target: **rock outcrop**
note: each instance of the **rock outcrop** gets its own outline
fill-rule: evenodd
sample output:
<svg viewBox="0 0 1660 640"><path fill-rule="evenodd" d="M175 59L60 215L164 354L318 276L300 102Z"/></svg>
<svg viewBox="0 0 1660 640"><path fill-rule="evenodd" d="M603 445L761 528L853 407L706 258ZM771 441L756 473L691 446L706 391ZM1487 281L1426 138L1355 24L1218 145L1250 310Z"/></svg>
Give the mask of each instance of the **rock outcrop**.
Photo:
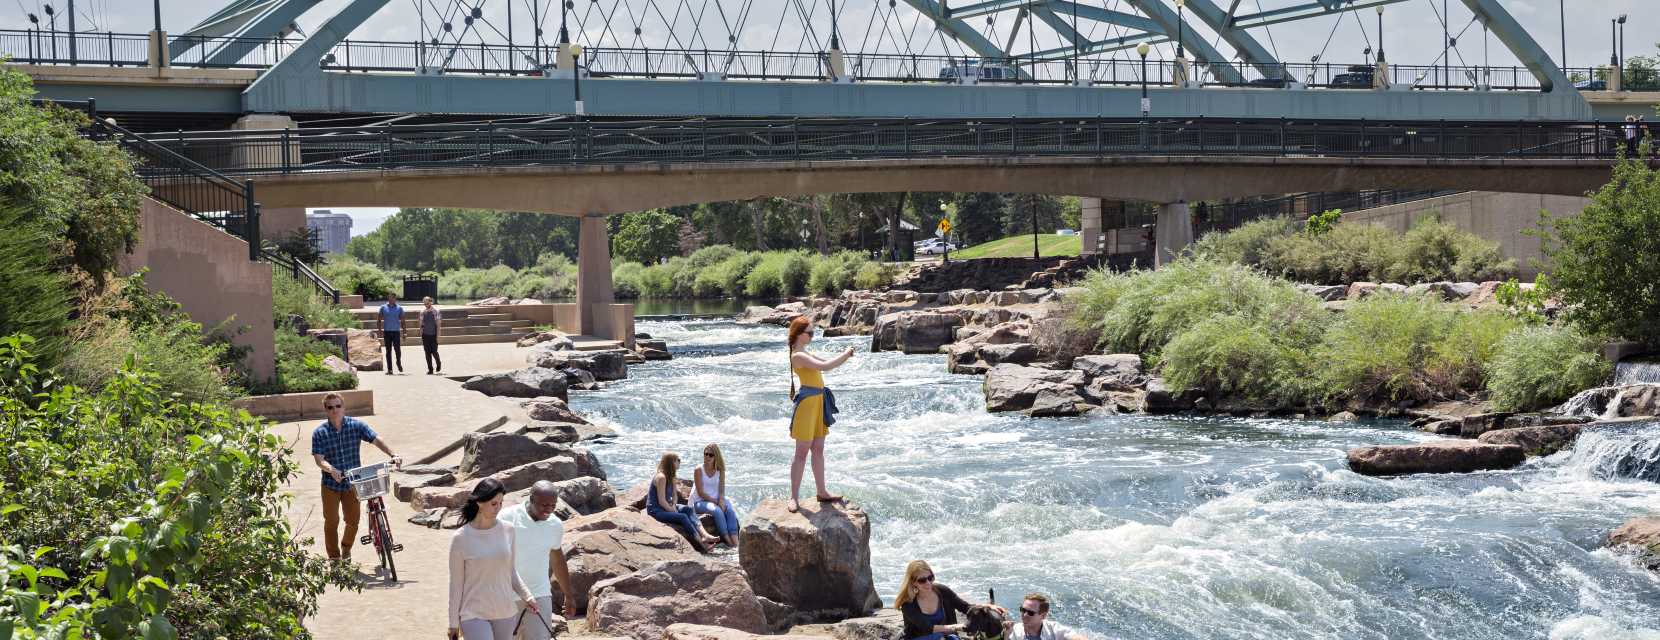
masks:
<svg viewBox="0 0 1660 640"><path fill-rule="evenodd" d="M657 640L664 637L665 629L674 623L704 624L758 634L768 631L765 615L742 570L726 562L698 558L664 561L650 564L635 572L596 583L591 589L587 609L589 629L626 635L639 640Z"/></svg>
<svg viewBox="0 0 1660 640"><path fill-rule="evenodd" d="M954 340L954 330L965 323L960 314L931 311L909 311L878 316L872 332L871 351L895 350L910 354L935 353Z"/></svg>
<svg viewBox="0 0 1660 640"><path fill-rule="evenodd" d="M570 457L577 468L576 476L592 476L604 479L605 475L596 457L585 448L541 442L523 434L498 433L469 433L464 436L463 457L458 469L459 479L477 479L522 465L558 457Z"/></svg>
<svg viewBox="0 0 1660 640"><path fill-rule="evenodd" d="M356 329L345 329L347 356L353 367L360 371L382 371L384 366L381 343L376 332L370 330Z"/></svg>
<svg viewBox="0 0 1660 640"><path fill-rule="evenodd" d="M510 493L528 488L539 481L549 481L558 486L570 481L582 481L569 487L573 497L568 501L574 506L579 503L587 504L594 500L596 491L606 494L610 493L603 479L592 476L574 457L558 456L524 464L489 474L502 483L505 491ZM411 507L418 510L434 508L460 508L466 503L476 480L471 479L452 486L431 486L414 489L410 494ZM603 489L595 489L592 483L598 483Z"/></svg>
<svg viewBox="0 0 1660 640"><path fill-rule="evenodd" d="M789 513L784 500L768 499L757 505L740 532L740 561L757 595L794 607L800 614L835 619L859 617L881 607L881 601L874 587L870 564L870 523L864 512L852 503L833 505L803 503L800 513Z"/></svg>
<svg viewBox="0 0 1660 640"><path fill-rule="evenodd" d="M1526 457L1522 446L1506 444L1492 444L1468 440L1451 440L1415 444L1370 446L1350 450L1346 456L1350 470L1363 475L1384 476L1423 473L1457 473L1508 469L1522 464Z"/></svg>
<svg viewBox="0 0 1660 640"><path fill-rule="evenodd" d="M556 350L539 347L530 352L526 357L528 363L535 367L563 370L583 370L599 381L611 381L625 379L627 375L627 358L629 351L622 349L612 349L588 351Z"/></svg>
<svg viewBox="0 0 1660 640"><path fill-rule="evenodd" d="M1075 370L1057 370L1011 364L1003 364L993 367L986 375L983 386L987 412L1018 411L1032 409L1041 394L1049 398L1063 398L1075 394L1076 389L1084 384L1086 379L1083 372Z"/></svg>
<svg viewBox="0 0 1660 640"><path fill-rule="evenodd" d="M782 636L756 634L729 628L697 624L675 623L665 628L662 640L759 640L772 639L776 640ZM794 633L788 634L788 640L833 640L832 636L825 635Z"/></svg>
<svg viewBox="0 0 1660 640"><path fill-rule="evenodd" d="M475 376L463 383L463 388L483 393L490 396L501 396L527 398L535 398L545 396L568 400L568 382L565 373L555 369L539 367L529 367L508 372L487 374Z"/></svg>
<svg viewBox="0 0 1660 640"><path fill-rule="evenodd" d="M1638 517L1627 522L1610 534L1607 544L1611 547L1623 547L1628 548L1637 554L1640 562L1651 569L1660 570L1660 517Z"/></svg>
<svg viewBox="0 0 1660 640"><path fill-rule="evenodd" d="M1478 436L1478 441L1490 444L1513 445L1521 447L1527 456L1545 456L1572 446L1584 427L1577 424L1508 428L1488 431Z"/></svg>
<svg viewBox="0 0 1660 640"><path fill-rule="evenodd" d="M587 610L591 587L597 583L629 574L656 562L702 558L677 531L641 512L620 508L615 508L566 521L562 549L567 560L578 610ZM562 593L557 582L553 585L555 602L561 601Z"/></svg>

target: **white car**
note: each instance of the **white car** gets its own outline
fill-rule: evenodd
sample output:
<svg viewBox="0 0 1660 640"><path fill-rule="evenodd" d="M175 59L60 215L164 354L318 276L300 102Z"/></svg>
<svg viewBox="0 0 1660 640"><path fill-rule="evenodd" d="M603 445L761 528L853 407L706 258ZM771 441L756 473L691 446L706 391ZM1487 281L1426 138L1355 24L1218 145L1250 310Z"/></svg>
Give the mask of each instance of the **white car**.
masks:
<svg viewBox="0 0 1660 640"><path fill-rule="evenodd" d="M915 253L922 255L931 255L944 253L947 250L955 250L959 247L953 244L950 244L936 238L927 240L920 242L915 245Z"/></svg>

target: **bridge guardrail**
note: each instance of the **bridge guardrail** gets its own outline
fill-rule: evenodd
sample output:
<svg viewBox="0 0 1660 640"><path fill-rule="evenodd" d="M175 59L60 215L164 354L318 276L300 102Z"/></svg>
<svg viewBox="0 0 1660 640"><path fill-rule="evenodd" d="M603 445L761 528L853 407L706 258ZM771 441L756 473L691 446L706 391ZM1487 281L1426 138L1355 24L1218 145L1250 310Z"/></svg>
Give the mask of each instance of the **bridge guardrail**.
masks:
<svg viewBox="0 0 1660 640"><path fill-rule="evenodd" d="M227 175L426 168L491 167L597 163L748 162L912 158L1041 156L1064 157L1214 155L1289 157L1456 158L1611 158L1619 146L1619 122L1375 122L1363 121L1184 119L913 119L788 119L568 120L535 123L503 122L239 131L182 132L153 136L152 143ZM161 166L145 169L165 173L173 169Z"/></svg>

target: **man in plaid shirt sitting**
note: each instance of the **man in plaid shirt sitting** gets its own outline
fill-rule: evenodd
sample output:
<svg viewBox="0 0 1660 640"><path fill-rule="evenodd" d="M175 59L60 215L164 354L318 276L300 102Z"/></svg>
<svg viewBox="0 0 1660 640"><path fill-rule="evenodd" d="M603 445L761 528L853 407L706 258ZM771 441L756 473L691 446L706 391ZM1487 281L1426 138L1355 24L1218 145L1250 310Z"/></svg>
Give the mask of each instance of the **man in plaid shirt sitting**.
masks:
<svg viewBox="0 0 1660 640"><path fill-rule="evenodd" d="M351 546L356 539L360 510L360 504L354 489L345 475L347 471L360 466L360 442L369 442L385 453L395 465L401 465L401 459L393 453L385 439L380 437L364 422L345 416L342 396L337 393L328 393L323 400L328 420L317 427L312 434L312 453L315 461L322 471L322 495L326 552L330 560L350 560ZM342 511L346 522L343 536L336 537Z"/></svg>

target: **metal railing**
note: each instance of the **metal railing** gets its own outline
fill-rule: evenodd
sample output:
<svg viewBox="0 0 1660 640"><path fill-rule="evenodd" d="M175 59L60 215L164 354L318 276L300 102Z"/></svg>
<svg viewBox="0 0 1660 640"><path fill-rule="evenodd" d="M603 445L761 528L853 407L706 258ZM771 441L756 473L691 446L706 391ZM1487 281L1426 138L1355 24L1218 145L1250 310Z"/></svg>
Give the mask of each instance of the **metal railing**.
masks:
<svg viewBox="0 0 1660 640"><path fill-rule="evenodd" d="M986 57L845 52L848 75L865 82L956 83L965 75L985 84L1073 84L1116 86L1170 86L1177 74L1174 61L1142 61L1119 52L1111 54ZM783 81L822 81L832 79L826 52L588 47L578 64L590 77L633 78L696 78L714 74L732 80ZM541 75L553 69L556 44L435 43L346 39L337 45L318 64L325 70L351 72L428 73L470 75ZM19 63L147 66L149 34L29 30L0 30L0 53ZM1265 70L1241 62L1214 63L1191 63L1191 82L1203 86L1285 87L1288 80L1312 88L1368 89L1375 73L1373 64L1285 63ZM183 36L172 39L173 67L264 69L282 60L303 40ZM1391 65L1388 70L1389 84L1417 89L1538 91L1539 83L1525 67L1464 65ZM249 51L234 62L209 63L209 54L234 45ZM1570 68L1563 71L1571 77L1597 78L1598 69ZM1217 68L1228 67L1240 80L1224 81Z"/></svg>
<svg viewBox="0 0 1660 640"><path fill-rule="evenodd" d="M965 157L1246 156L1295 157L1487 159L1495 158L1556 159L1612 158L1620 142L1619 122L1402 122L1204 119L927 119L719 119L505 122L237 131L182 132L152 136L149 142L227 175L431 168L481 168L548 165L690 162L774 162ZM144 170L164 174L178 169L165 163L153 163Z"/></svg>
<svg viewBox="0 0 1660 640"><path fill-rule="evenodd" d="M1195 225L1195 237L1206 233L1232 230L1254 220L1280 216L1302 217L1334 209L1349 212L1457 194L1461 190L1369 190L1356 192L1334 192L1304 193L1281 197L1234 201L1217 204L1197 203L1191 208L1199 223Z"/></svg>
<svg viewBox="0 0 1660 640"><path fill-rule="evenodd" d="M319 294L332 300L335 305L340 303L341 292L304 262L295 257L284 252L262 249L260 255L270 263L287 271L294 279L307 281L311 283Z"/></svg>

